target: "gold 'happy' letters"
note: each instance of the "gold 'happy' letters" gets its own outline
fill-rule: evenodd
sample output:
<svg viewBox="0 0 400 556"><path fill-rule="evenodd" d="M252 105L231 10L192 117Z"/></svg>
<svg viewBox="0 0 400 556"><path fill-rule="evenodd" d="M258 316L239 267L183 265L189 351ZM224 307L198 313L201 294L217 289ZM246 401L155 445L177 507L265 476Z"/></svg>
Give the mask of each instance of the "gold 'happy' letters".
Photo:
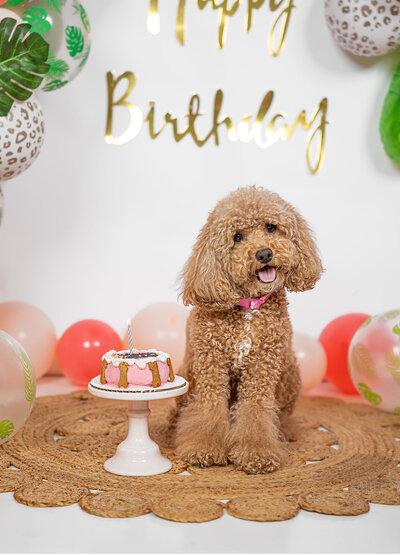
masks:
<svg viewBox="0 0 400 556"><path fill-rule="evenodd" d="M211 130L203 137L199 137L196 127L196 119L204 114L200 112L200 95L194 94L190 99L187 114L179 118L168 112L164 114L163 122L156 128L155 118L156 114L156 106L154 102L150 102L150 108L145 118L140 108L127 100L134 88L136 81L134 73L127 71L115 78L112 72L107 72L108 102L105 141L110 144L117 145L123 145L135 138L139 133L145 121L148 125L148 131L151 138L155 140L169 123L172 128L174 140L179 143L185 136L190 135L197 146L201 147L213 138L216 146L220 144L219 131L221 126L225 128L230 141L239 141L247 143L253 140L260 148L266 149L279 140L286 141L290 139L297 127L309 132L306 139L306 159L308 167L311 173L315 174L321 169L324 155L327 120L327 99L323 98L313 112L311 117L307 118L306 111L302 110L292 124L287 123L288 118L285 114L279 113L266 120L274 98L274 91L267 92L262 101L255 118L252 114L244 116L236 127L229 116L221 116L223 93L219 88L215 94ZM129 122L124 132L118 136L113 136L113 120L114 110L117 106L128 108ZM117 86L124 79L128 80L126 90L119 99L115 101L114 96ZM180 120L184 118L188 120L185 126Z"/></svg>
<svg viewBox="0 0 400 556"><path fill-rule="evenodd" d="M245 18L245 32L248 33L252 27L253 19L253 12L259 9L266 5L272 14L277 13L268 35L268 46L270 53L274 56L278 56L281 52L284 46L293 9L295 8L294 0L247 0L247 4ZM218 23L217 44L220 49L224 48L226 37L227 26L229 19L237 13L244 0L195 0L198 8L201 11L208 7L218 12ZM180 44L185 45L185 32L186 28L185 19L186 4L187 0L179 0L175 25L175 33ZM158 0L150 0L148 13L147 26L150 32L154 34L158 33L160 28L159 21Z"/></svg>

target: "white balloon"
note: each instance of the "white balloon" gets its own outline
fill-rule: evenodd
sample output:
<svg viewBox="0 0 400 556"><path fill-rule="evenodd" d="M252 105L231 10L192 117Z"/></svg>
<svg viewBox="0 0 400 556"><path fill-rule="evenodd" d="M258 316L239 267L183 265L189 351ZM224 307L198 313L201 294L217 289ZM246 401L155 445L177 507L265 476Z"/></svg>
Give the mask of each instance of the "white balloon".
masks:
<svg viewBox="0 0 400 556"><path fill-rule="evenodd" d="M39 154L44 140L44 122L42 109L37 99L32 95L29 100L21 103L19 101L14 103L8 115L4 117L0 117L0 181L8 180L15 177L23 172L30 167Z"/></svg>
<svg viewBox="0 0 400 556"><path fill-rule="evenodd" d="M355 55L368 57L384 55L400 46L400 6L398 0L343 0L325 0L325 16L327 24L336 42L345 50Z"/></svg>

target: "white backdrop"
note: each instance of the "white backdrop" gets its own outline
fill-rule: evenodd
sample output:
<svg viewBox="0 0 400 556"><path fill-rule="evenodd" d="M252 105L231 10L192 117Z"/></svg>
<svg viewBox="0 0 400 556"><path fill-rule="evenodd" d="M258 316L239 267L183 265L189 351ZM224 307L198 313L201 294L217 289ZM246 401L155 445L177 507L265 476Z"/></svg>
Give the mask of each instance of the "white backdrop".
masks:
<svg viewBox="0 0 400 556"><path fill-rule="evenodd" d="M267 51L267 33L274 19L266 7L255 13L253 27L247 36L243 31L246 2L228 24L225 49L216 48L217 16L209 7L200 13L192 0L187 1L185 47L176 42L174 27L178 0L160 0L161 33L153 36L146 29L148 2L144 0L83 0L92 25L92 51L82 74L60 91L39 94L45 114L46 138L41 154L30 170L4 185L5 211L0 231L0 301L23 300L42 308L54 322L59 335L72 323L84 318L101 318L123 335L127 317L152 302L177 300L175 282L199 230L217 200L238 186L254 183L275 190L299 209L315 229L326 272L312 292L290 295L290 311L295 329L317 335L328 321L341 313L356 311L375 313L400 307L397 279L400 270L399 243L400 169L388 160L380 144L378 128L380 111L399 53L381 59L360 61L344 53L334 43L324 21L322 0L298 0L289 27L286 46L280 57L274 58ZM130 69L138 79L131 98L147 114L149 100L155 100L158 123L164 113L185 114L191 94L200 94L205 130L211 127L214 92L220 87L224 93L223 111L237 123L245 114L256 113L266 91L276 92L270 115L285 111L292 123L303 108L310 114L325 95L329 100L324 168L316 175L310 175L305 162L306 131L297 130L291 140L263 151L253 143L230 143L221 125L219 148L211 142L199 149L188 136L178 144L172 140L172 129L165 129L156 141L151 140L145 127L133 141L119 148L105 143L106 105L106 72L112 69L117 75Z"/></svg>

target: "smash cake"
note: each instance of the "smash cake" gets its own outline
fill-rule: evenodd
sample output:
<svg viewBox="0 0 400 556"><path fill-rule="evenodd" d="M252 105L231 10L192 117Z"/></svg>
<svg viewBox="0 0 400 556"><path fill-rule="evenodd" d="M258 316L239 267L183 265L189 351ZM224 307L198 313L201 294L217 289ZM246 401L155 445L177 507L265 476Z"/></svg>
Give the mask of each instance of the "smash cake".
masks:
<svg viewBox="0 0 400 556"><path fill-rule="evenodd" d="M170 356L164 352L154 349L140 351L133 349L132 351L126 350L119 351L111 350L103 355L100 379L101 384L106 384L114 387L123 388L129 388L137 386L147 386L158 387L169 382L173 382L175 378L172 367Z"/></svg>

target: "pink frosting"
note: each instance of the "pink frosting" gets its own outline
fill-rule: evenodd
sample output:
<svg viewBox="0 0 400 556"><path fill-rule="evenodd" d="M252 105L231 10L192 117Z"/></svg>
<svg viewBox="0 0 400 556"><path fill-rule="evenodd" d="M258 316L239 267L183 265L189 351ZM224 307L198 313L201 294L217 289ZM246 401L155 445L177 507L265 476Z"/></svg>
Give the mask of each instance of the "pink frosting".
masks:
<svg viewBox="0 0 400 556"><path fill-rule="evenodd" d="M152 386L152 373L147 365L143 370L134 364L129 366L128 373L127 371L128 388L136 386ZM108 385L118 387L120 376L120 370L111 363L109 363L105 370L105 378ZM157 362L161 383L164 384L168 382L169 374L169 364L159 361Z"/></svg>

